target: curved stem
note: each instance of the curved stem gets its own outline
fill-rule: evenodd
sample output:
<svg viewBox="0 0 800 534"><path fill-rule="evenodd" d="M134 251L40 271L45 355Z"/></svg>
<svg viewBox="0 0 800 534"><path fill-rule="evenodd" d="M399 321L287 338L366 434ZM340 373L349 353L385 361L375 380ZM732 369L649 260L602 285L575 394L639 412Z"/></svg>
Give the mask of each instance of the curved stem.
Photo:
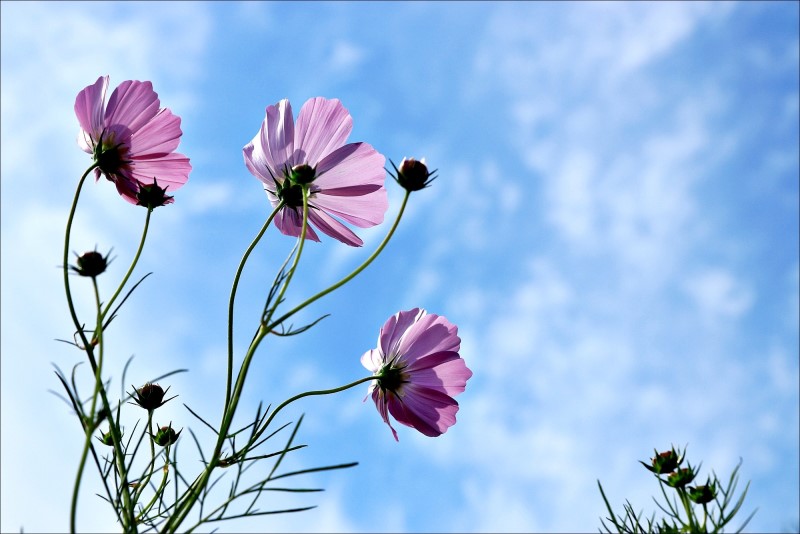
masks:
<svg viewBox="0 0 800 534"><path fill-rule="evenodd" d="M410 192L406 191L398 214L389 232L376 250L356 269L336 283L324 290L309 298L283 315L268 326L268 330L271 330L279 325L299 311L322 297L337 289L351 280L361 272L375 260L389 242L397 227L406 207Z"/></svg>
<svg viewBox="0 0 800 534"><path fill-rule="evenodd" d="M263 433L267 429L274 418L282 409L295 401L305 397L312 396L326 395L340 392L351 388L355 386L369 381L378 379L380 377L374 376L370 376L355 381L346 385L335 388L324 390L318 390L310 391L298 394L286 400L276 407L265 422L260 430L257 431L251 441L256 441Z"/></svg>
<svg viewBox="0 0 800 534"><path fill-rule="evenodd" d="M144 246L148 231L152 210L148 209L142 234L138 248L130 266L126 274L113 295L106 305L101 315L101 320L104 320L114 302L119 295L129 279L139 259Z"/></svg>
<svg viewBox="0 0 800 534"><path fill-rule="evenodd" d="M245 252L242 258L235 274L230 295L228 311L228 331L227 335L228 351L228 358L227 375L224 413L227 411L231 393L233 366L233 333L234 303L239 281L245 265L250 255L277 214L286 204L282 199L269 216L259 232Z"/></svg>
<svg viewBox="0 0 800 534"><path fill-rule="evenodd" d="M83 347L87 352L93 371L96 371L96 364L92 353L90 344L84 332L76 313L70 289L68 259L70 236L78 201L82 187L89 173L100 165L96 161L85 171L79 180L68 218L65 233L65 238L63 256L63 274L66 297L71 317L77 332L80 335Z"/></svg>
<svg viewBox="0 0 800 534"><path fill-rule="evenodd" d="M184 500L180 503L176 503L176 511L163 527L163 532L175 532L196 502L202 490L207 484L213 470L218 465L223 445L231 425L241 396L249 366L256 351L261 341L270 331L265 325L280 302L298 264L306 237L308 222L308 186L303 188L303 213L302 224L297 253L269 316L263 321L244 358L230 400L224 413L215 448L206 468L190 487L186 491Z"/></svg>

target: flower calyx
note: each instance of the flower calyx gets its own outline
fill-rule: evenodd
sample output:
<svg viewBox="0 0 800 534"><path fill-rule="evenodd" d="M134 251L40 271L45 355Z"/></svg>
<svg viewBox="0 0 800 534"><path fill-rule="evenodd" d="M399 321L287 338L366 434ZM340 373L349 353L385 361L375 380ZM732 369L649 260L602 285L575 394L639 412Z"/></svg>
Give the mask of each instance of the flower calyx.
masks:
<svg viewBox="0 0 800 534"><path fill-rule="evenodd" d="M157 384L147 383L139 389L134 387L134 392L131 396L133 397L133 403L141 407L149 412L151 412L160 407L170 400L174 399L176 396L164 400L166 393L169 389L165 390Z"/></svg>
<svg viewBox="0 0 800 534"><path fill-rule="evenodd" d="M163 447L172 445L177 442L178 438L183 429L177 432L172 428L170 422L170 426L161 426L153 438L153 441L158 445Z"/></svg>
<svg viewBox="0 0 800 534"><path fill-rule="evenodd" d="M688 495L691 500L697 504L706 504L716 498L717 493L715 484L708 479L706 484L688 488Z"/></svg>
<svg viewBox="0 0 800 534"><path fill-rule="evenodd" d="M436 170L429 172L424 158L417 160L413 158L403 158L398 168L390 159L390 162L395 170L395 174L390 174L395 180L400 185L409 192L417 191L429 186L432 181L436 178L435 174Z"/></svg>
<svg viewBox="0 0 800 534"><path fill-rule="evenodd" d="M668 475L666 483L671 487L676 488L683 487L693 481L697 473L698 472L689 465L685 468L680 468Z"/></svg>

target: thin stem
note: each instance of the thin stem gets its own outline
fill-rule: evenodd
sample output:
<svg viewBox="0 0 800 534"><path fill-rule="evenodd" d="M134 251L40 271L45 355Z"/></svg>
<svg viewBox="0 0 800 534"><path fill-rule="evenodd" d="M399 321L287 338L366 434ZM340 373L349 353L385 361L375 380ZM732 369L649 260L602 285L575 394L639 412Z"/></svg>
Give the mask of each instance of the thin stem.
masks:
<svg viewBox="0 0 800 534"><path fill-rule="evenodd" d="M101 320L105 319L113 304L119 295L129 279L139 259L145 243L148 231L152 210L148 209L142 234L138 248L130 266L122 281L113 295L106 305L101 315Z"/></svg>
<svg viewBox="0 0 800 534"><path fill-rule="evenodd" d="M77 332L80 335L84 348L87 352L93 371L96 371L96 365L89 342L83 330L83 328L77 316L71 294L69 279L69 267L68 262L69 246L71 230L78 201L82 187L86 179L90 172L99 166L99 163L95 162L86 170L79 180L66 225L62 267L66 297L70 313Z"/></svg>
<svg viewBox="0 0 800 534"><path fill-rule="evenodd" d="M398 214L389 232L376 250L357 268L338 282L324 290L309 298L286 313L268 326L268 330L272 330L296 313L317 300L335 290L348 282L361 272L375 260L389 242L397 227L406 207L410 192L406 191Z"/></svg>
<svg viewBox="0 0 800 534"><path fill-rule="evenodd" d="M223 416L215 449L204 471L187 490L183 502L176 506L176 511L164 526L163 532L174 532L183 521L199 497L201 490L207 485L212 471L218 464L224 442L232 423L239 402L251 361L262 339L272 330L264 326L269 317L262 324L248 349L241 366L232 395ZM298 264L306 237L308 222L308 186L303 186L303 213L302 224L297 254L288 274L274 306L270 313L270 317L281 300Z"/></svg>
<svg viewBox="0 0 800 534"><path fill-rule="evenodd" d="M257 440L269 426L269 425L275 417L282 409L295 401L308 396L315 396L332 394L347 390L355 386L369 381L378 379L380 377L374 376L369 376L355 381L346 385L335 388L324 390L318 390L310 391L298 394L286 400L276 407L262 426L260 430L255 433L251 441Z"/></svg>
<svg viewBox="0 0 800 534"><path fill-rule="evenodd" d="M235 274L230 295L228 313L228 358L226 388L224 413L227 411L230 398L232 384L233 362L233 343L234 303L239 281L245 265L250 255L277 214L286 204L282 199L269 216L259 232L245 252L242 258Z"/></svg>

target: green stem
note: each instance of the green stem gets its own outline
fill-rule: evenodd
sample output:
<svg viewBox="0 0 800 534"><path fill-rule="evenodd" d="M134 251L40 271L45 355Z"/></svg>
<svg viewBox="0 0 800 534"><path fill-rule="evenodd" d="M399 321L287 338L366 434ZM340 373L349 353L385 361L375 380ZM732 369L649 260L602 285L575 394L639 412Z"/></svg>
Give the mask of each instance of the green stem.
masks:
<svg viewBox="0 0 800 534"><path fill-rule="evenodd" d="M87 177L99 164L95 162L86 170L79 180L76 190L66 226L62 268L64 281L65 291L70 314L77 332L80 335L83 347L87 352L92 368L93 372L96 372L96 365L89 341L83 331L83 327L78 319L71 294L69 279L69 269L68 260L70 236L78 201L82 187Z"/></svg>
<svg viewBox="0 0 800 534"><path fill-rule="evenodd" d="M101 315L101 320L104 320L111 308L113 304L123 289L130 277L139 259L145 243L148 231L152 210L148 209L142 234L138 248L130 266L122 281L113 295L106 305Z"/></svg>
<svg viewBox="0 0 800 534"><path fill-rule="evenodd" d="M165 464L163 468L163 476L160 484L153 496L146 506L140 512L136 519L138 524L141 520L146 515L156 502L158 498L163 492L166 486L168 480L169 458L169 445L165 452Z"/></svg>
<svg viewBox="0 0 800 534"><path fill-rule="evenodd" d="M230 400L232 383L233 363L233 342L234 306L235 298L240 278L244 267L250 255L277 214L286 204L282 199L272 212L250 245L245 252L242 258L235 274L230 295L228 311L228 331L227 335L228 347L228 358L226 388L224 413L227 411Z"/></svg>
<svg viewBox="0 0 800 534"><path fill-rule="evenodd" d="M375 260L389 242L397 227L406 207L410 192L406 191L398 214L389 232L376 250L357 268L352 272L333 285L309 298L286 313L268 326L268 330L271 330L279 325L296 313L317 300L337 289L351 280L361 272Z"/></svg>
<svg viewBox="0 0 800 534"><path fill-rule="evenodd" d="M378 379L380 377L374 376L369 376L355 381L346 385L335 388L324 390L318 390L310 391L298 394L286 400L276 407L262 426L250 441L253 442L257 440L269 426L269 425L275 417L282 409L295 401L308 396L315 396L332 394L347 390L355 386L369 381Z"/></svg>
<svg viewBox="0 0 800 534"><path fill-rule="evenodd" d="M241 396L249 366L256 351L262 339L269 333L270 329L265 328L265 321L262 324L250 345L242 363L230 400L224 413L215 448L206 468L190 487L186 491L184 500L180 503L176 503L176 511L166 523L163 529L164 532L175 532L196 502L202 490L207 484L213 470L218 465L225 439L232 423ZM306 236L308 223L308 186L303 188L303 214L301 231L297 253L270 315L281 300L297 266L301 255Z"/></svg>
<svg viewBox="0 0 800 534"><path fill-rule="evenodd" d="M97 315L98 325L96 326L95 337L98 341L99 347L99 358L95 367L95 386L92 398L91 406L88 417L88 422L84 425L85 431L85 437L83 450L80 458L72 496L70 514L70 528L73 533L77 531L76 525L77 505L79 492L86 461L91 443L92 434L96 426L95 422L97 402L99 391L102 387L102 371L103 355L102 332L100 314L101 306L98 287L96 277L92 277Z"/></svg>
<svg viewBox="0 0 800 534"><path fill-rule="evenodd" d="M133 500L134 503L138 502L146 486L149 482L152 476L153 470L154 470L156 457L155 452L154 435L152 431L152 419L153 411L148 409L148 417L147 426L145 432L149 438L151 454L151 458L145 474L139 482L138 486L134 493Z"/></svg>

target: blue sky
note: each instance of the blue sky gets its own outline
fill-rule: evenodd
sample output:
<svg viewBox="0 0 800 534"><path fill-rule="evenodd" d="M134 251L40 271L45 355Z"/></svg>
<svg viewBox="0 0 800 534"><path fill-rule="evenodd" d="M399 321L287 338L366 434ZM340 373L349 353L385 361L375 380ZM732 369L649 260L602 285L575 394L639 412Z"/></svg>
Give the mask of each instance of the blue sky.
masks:
<svg viewBox="0 0 800 534"><path fill-rule="evenodd" d="M178 367L191 369L168 382L178 396L158 416L200 431L178 400L216 421L224 391L225 317L229 287L240 256L269 213L267 197L243 165L241 149L259 129L266 106L288 97L298 109L309 96L339 98L354 116L353 141L367 141L390 159L425 156L441 177L417 195L387 251L360 278L307 310L304 319L333 314L303 337L267 341L252 369L242 413L306 390L340 385L364 376L358 358L374 344L384 320L400 309L422 306L459 324L463 356L475 374L461 397L457 425L435 440L401 427L397 444L360 387L329 398L307 399L285 412L284 423L306 413L299 437L310 446L291 459L297 467L359 460L358 468L305 478L327 491L274 503L320 506L309 513L221 525L222 531L596 531L604 511L595 481L599 478L618 509L626 499L649 512L657 486L638 463L657 449L689 444L689 459L725 477L742 457L741 482L752 481L744 510L759 509L748 531L791 531L800 525L799 360L798 142L800 50L797 3L108 3L2 3L2 493L0 531L62 531L68 528L69 491L80 451L81 434L68 409L46 389L58 387L50 362L69 370L80 354L55 340L71 333L59 272L64 223L78 177L90 163L75 143L74 95L101 75L110 74L112 87L127 79L151 80L163 103L183 118L182 150L195 167L174 205L156 211L139 273L155 272L136 292L108 333L115 392L125 359L136 356L127 381L136 384ZM122 202L109 182L86 187L72 239L74 250L115 248L106 293L130 260L143 223L143 210ZM330 240L309 246L288 302L297 302L347 273L365 257L388 228L359 231L367 245L358 251ZM249 340L265 291L292 241L272 230L243 275L237 311L238 355ZM114 526L89 484L81 497L80 525L99 532ZM73 281L81 310L89 311L89 287ZM390 180L390 221L402 196Z"/></svg>

